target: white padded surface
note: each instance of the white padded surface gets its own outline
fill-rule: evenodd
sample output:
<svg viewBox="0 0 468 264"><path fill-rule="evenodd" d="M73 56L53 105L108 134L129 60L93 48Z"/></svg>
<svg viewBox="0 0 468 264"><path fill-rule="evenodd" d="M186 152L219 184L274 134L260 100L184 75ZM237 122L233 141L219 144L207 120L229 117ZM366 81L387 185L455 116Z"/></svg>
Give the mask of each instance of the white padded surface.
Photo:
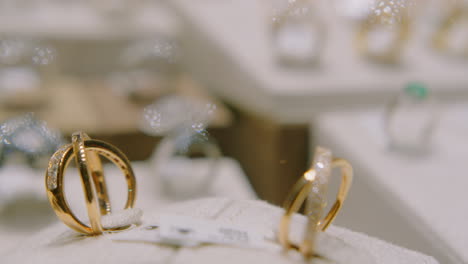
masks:
<svg viewBox="0 0 468 264"><path fill-rule="evenodd" d="M0 209L0 255L37 231L53 222L60 222L52 210L45 193L44 172L16 166L5 166L0 169L0 198L2 202ZM228 197L238 199L252 199L256 196L239 164L235 160L228 158L220 158L216 177L209 191L198 196L213 196ZM137 181L137 197L135 206L145 211L150 211L175 202L174 198L163 195L157 177L150 168L149 164L145 162L132 162ZM69 168L65 175L65 183L66 197L74 213L81 219L86 220L86 209L80 179L77 171L73 168ZM126 184L123 176L117 167L105 165L106 180L108 185L113 210L117 212L124 206L126 197L120 197L118 193L125 193ZM4 190L11 190L16 182L17 187L15 188L16 192L8 192Z"/></svg>
<svg viewBox="0 0 468 264"><path fill-rule="evenodd" d="M468 195L466 188L468 181L466 174L466 159L468 155L468 105L448 105L442 107L440 121L435 131L432 152L426 157L413 157L387 151L382 122L382 113L381 109L363 112L326 114L316 120L314 134L317 138L317 144L325 145L333 149L336 155L348 159L355 169L356 180L352 191L343 212L344 217L337 220L339 224L380 237L411 248L432 254L443 263L468 263L468 257ZM358 217L365 207L373 217Z"/></svg>
<svg viewBox="0 0 468 264"><path fill-rule="evenodd" d="M137 263L243 263L290 263L304 263L302 259L275 253L266 252L259 250L244 249L225 246L217 246L207 245L194 248L187 248L175 249L170 247L147 243L114 242L104 236L92 237L86 237L78 236L62 224L55 224L25 241L15 249L7 253L1 263ZM276 230L283 210L261 201L236 200L224 198L206 198L174 204L157 211L148 212L143 221L147 222L157 218L158 214L166 212L203 218L215 219L220 222L242 224L261 230ZM433 258L389 244L373 238L341 228L332 226L326 235L338 238L358 252L371 256L376 263L421 264L438 264ZM294 218L293 226L299 228L305 221L303 216ZM293 229L292 240L297 240L298 231ZM359 263L352 257L345 262L350 264Z"/></svg>

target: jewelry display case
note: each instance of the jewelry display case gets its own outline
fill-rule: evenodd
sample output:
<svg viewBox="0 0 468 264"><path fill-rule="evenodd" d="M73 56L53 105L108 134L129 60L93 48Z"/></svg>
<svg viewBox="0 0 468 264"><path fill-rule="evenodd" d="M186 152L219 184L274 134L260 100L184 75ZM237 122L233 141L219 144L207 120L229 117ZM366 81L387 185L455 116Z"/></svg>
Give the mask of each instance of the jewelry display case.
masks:
<svg viewBox="0 0 468 264"><path fill-rule="evenodd" d="M320 67L309 69L286 68L277 64L271 44L269 11L271 2L258 0L220 1L203 1L195 3L185 0L170 1L174 11L180 18L181 41L185 51L184 61L191 73L206 84L211 92L234 108L238 114L238 121L232 127L233 134L224 136L230 139L222 142L225 153L240 160L260 196L275 203L279 203L293 183L293 177L306 167L307 148L300 148L314 140L309 136L308 125L310 120L319 113L333 111L364 109L384 104L408 82L414 80L421 80L429 86L436 97L444 101L468 99L468 65L437 55L430 46L431 24L418 22L420 18L415 18L415 22L401 55L401 60L398 66L383 65L369 62L359 54L355 46L356 33L358 26L356 22L337 15L333 1L317 1L323 5L323 22L326 26L326 44L321 53ZM238 144L250 145L248 152L238 148Z"/></svg>
<svg viewBox="0 0 468 264"><path fill-rule="evenodd" d="M413 249L433 255L442 263L466 263L467 259L468 232L463 226L467 219L468 206L466 188L468 181L464 172L465 159L468 155L465 145L468 141L468 108L466 104L441 105L439 112L439 121L434 128L434 134L431 140L431 151L422 155L415 155L393 150L388 147L383 116L384 112L381 108L351 113L338 113L319 115L312 126L312 131L318 142L334 149L337 154L347 156L354 167L356 176L353 190L342 213L342 217L337 220L338 224L376 236Z"/></svg>
<svg viewBox="0 0 468 264"><path fill-rule="evenodd" d="M112 0L108 1L0 0L0 263L221 263L266 263L407 264L468 263L468 208L464 165L468 131L467 5L457 0L196 0Z"/></svg>

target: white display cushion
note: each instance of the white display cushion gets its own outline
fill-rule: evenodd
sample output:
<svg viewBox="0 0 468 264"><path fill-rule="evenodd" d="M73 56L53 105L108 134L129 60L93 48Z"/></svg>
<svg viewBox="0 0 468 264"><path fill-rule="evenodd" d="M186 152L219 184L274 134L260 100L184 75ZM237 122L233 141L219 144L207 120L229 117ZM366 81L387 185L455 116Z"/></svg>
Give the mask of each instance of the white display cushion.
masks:
<svg viewBox="0 0 468 264"><path fill-rule="evenodd" d="M109 239L110 235L91 237L82 236L71 230L60 222L34 235L6 254L1 260L2 264L15 263L45 263L49 264L58 263L174 263L288 263L305 263L297 254L285 254L261 250L218 245L206 245L190 248L176 248L154 243L124 242L117 242ZM161 210L146 213L143 217L143 223L154 223L161 214L174 214L214 220L227 224L232 223L253 228L262 232L270 232L277 229L282 209L262 201L254 200L237 200L225 198L206 198L173 204ZM332 226L321 236L329 238L319 238L319 242L334 239L346 247L353 250L355 254L350 256L348 251L347 259L338 263L361 264L364 257L371 258L373 263L424 264L439 263L431 257L390 244L371 237L342 228ZM297 241L300 236L300 229L306 221L305 217L297 215L293 219L291 234L291 240ZM314 259L315 263L337 263L334 261L330 262ZM337 250L336 255L345 256L341 250ZM324 246L319 243L319 248Z"/></svg>

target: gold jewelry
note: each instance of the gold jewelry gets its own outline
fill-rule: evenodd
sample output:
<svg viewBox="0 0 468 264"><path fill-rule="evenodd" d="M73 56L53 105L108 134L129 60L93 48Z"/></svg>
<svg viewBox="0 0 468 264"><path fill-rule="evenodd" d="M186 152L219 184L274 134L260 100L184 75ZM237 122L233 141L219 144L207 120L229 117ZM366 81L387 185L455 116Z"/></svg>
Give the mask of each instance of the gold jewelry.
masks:
<svg viewBox="0 0 468 264"><path fill-rule="evenodd" d="M369 15L360 23L356 36L356 46L359 53L368 58L377 62L389 64L394 64L398 62L409 37L410 33L410 19L408 15L404 13L404 9L398 11L398 15L390 12L385 12L385 8L384 11L378 10ZM387 34L393 34L390 43L384 43L387 45L381 49L383 50L373 51L371 50L369 36L377 30L388 31Z"/></svg>
<svg viewBox="0 0 468 264"><path fill-rule="evenodd" d="M352 167L346 160L338 158L333 158L330 150L324 148L318 147L315 152L312 168L305 172L292 188L285 201L284 206L285 212L280 222L279 235L279 240L285 249L293 248L300 251L307 259L314 255L315 241L317 231L325 231L332 222L341 208L351 186L353 175ZM292 215L300 209L307 197L305 213L308 217L308 222L303 241L299 246L292 244L289 240L289 227ZM323 210L326 205L326 198L328 182L332 169L336 167L341 167L342 179L335 203L323 219L321 219L323 215Z"/></svg>
<svg viewBox="0 0 468 264"><path fill-rule="evenodd" d="M317 4L310 0L297 0L295 1L289 1L286 6L277 10L273 10L272 15L268 17L271 21L271 29L272 47L279 63L285 66L300 67L304 67L315 66L319 63L321 52L324 46L326 31L325 25L317 10Z"/></svg>
<svg viewBox="0 0 468 264"><path fill-rule="evenodd" d="M468 57L468 42L463 44L465 45L461 47L461 50L456 50L450 47L450 36L453 35L452 31L456 26L464 21L468 21L468 6L462 6L458 5L443 19L438 29L434 35L432 42L434 48L440 51L463 56ZM460 25L461 28L464 25Z"/></svg>
<svg viewBox="0 0 468 264"><path fill-rule="evenodd" d="M63 146L52 155L46 173L46 188L49 201L59 219L71 228L81 233L92 235L100 234L104 231L120 230L127 227L113 228L103 228L101 222L101 215L105 215L111 212L111 208L99 155L103 156L119 167L124 173L128 187L127 192L127 201L124 209L133 207L135 201L136 191L136 182L134 174L129 161L123 153L115 147L102 141L90 139L89 136L82 132L77 132L72 135L72 144L68 144ZM67 168L73 156L79 170L85 195L85 199L88 215L90 222L89 226L80 221L71 211L63 193L63 178L65 169ZM95 197L95 192L97 195L97 200Z"/></svg>

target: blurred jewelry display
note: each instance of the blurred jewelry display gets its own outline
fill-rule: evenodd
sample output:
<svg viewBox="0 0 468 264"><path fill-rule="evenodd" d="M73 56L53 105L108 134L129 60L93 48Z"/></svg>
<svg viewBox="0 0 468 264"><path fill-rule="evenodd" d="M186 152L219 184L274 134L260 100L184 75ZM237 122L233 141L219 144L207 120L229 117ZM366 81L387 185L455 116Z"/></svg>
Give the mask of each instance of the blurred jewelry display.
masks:
<svg viewBox="0 0 468 264"><path fill-rule="evenodd" d="M35 115L31 113L23 116L16 117L6 121L0 126L0 166L4 163L15 156L19 156L26 160L27 164L32 167L45 167L45 158L48 158L62 143L62 137L59 131L53 130L47 126L47 122L36 119Z"/></svg>
<svg viewBox="0 0 468 264"><path fill-rule="evenodd" d="M269 17L271 20L271 34L273 51L279 63L288 66L312 66L317 64L320 59L320 55L324 45L325 35L325 26L317 10L317 1L311 0L299 0L295 1L278 0L268 2L274 7L272 13Z"/></svg>
<svg viewBox="0 0 468 264"><path fill-rule="evenodd" d="M101 162L99 155L106 158L120 168L126 178L127 188L127 200L124 209L133 208L136 196L136 180L130 162L122 152L115 147L105 142L91 139L88 135L82 132L77 132L72 135L72 144L67 144L63 146L51 156L45 176L46 189L49 201L57 216L62 221L68 226L78 232L89 235L95 235L100 234L104 231L109 231L122 230L130 226L116 227L104 227L101 221L101 216L111 214L111 207L107 187ZM66 200L64 192L63 179L64 173L73 157L79 170L85 197L86 206L90 224L88 225L79 220L72 212Z"/></svg>
<svg viewBox="0 0 468 264"><path fill-rule="evenodd" d="M284 206L285 212L280 223L278 238L285 249L295 249L300 251L306 259L314 256L315 243L317 232L325 231L332 222L341 208L351 186L353 175L353 171L351 166L346 160L338 158L333 158L330 150L318 146L315 151L312 168L305 172L292 188L285 201ZM302 206L306 200L305 211L308 221L303 242L299 245L292 244L289 240L289 227L291 220L293 214L299 211ZM327 197L329 178L334 167L341 168L342 179L338 194L335 202L328 213L322 219L327 202Z"/></svg>
<svg viewBox="0 0 468 264"><path fill-rule="evenodd" d="M186 198L199 196L205 194L209 191L217 172L219 159L221 156L221 152L218 146L210 136L206 135L187 135L179 134L172 136L167 136L159 143L153 164L160 176L160 181L162 189L165 195L181 198ZM185 144L190 144L184 148Z"/></svg>
<svg viewBox="0 0 468 264"><path fill-rule="evenodd" d="M356 36L356 43L358 51L360 54L375 62L386 64L395 64L400 62L401 56L409 38L410 32L410 18L404 1L399 1L382 0L375 1L375 5L367 17L360 22Z"/></svg>
<svg viewBox="0 0 468 264"><path fill-rule="evenodd" d="M36 108L43 105L47 99L47 95L43 83L44 76L47 72L51 64L55 59L56 55L56 51L50 46L37 41L26 39L11 37L0 38L0 91L2 94L0 102L3 107L14 108Z"/></svg>
<svg viewBox="0 0 468 264"><path fill-rule="evenodd" d="M211 185L217 174L217 167L221 152L215 142L209 135L206 129L216 108L215 104L198 101L188 97L172 95L162 98L144 109L144 117L145 121L142 128L147 134L165 136L154 151L151 163L160 180L162 190L166 195L179 198L185 198L203 195L210 190Z"/></svg>
<svg viewBox="0 0 468 264"><path fill-rule="evenodd" d="M443 53L456 56L461 56L468 59L468 4L459 4L454 7L451 11L441 22L438 28L433 37L433 47L437 50Z"/></svg>
<svg viewBox="0 0 468 264"><path fill-rule="evenodd" d="M176 41L168 36L160 35L161 36L134 41L123 50L119 60L119 69L115 72L111 74L108 80L113 90L120 94L127 96L132 100L143 104L147 104L153 101L157 98L169 92L174 86L174 80L178 72L178 65L179 49Z"/></svg>
<svg viewBox="0 0 468 264"><path fill-rule="evenodd" d="M388 139L388 145L391 150L395 150L410 154L423 154L429 151L431 144L431 139L437 119L436 103L430 94L428 89L423 83L413 82L408 84L386 108L384 116L384 123L385 129Z"/></svg>

